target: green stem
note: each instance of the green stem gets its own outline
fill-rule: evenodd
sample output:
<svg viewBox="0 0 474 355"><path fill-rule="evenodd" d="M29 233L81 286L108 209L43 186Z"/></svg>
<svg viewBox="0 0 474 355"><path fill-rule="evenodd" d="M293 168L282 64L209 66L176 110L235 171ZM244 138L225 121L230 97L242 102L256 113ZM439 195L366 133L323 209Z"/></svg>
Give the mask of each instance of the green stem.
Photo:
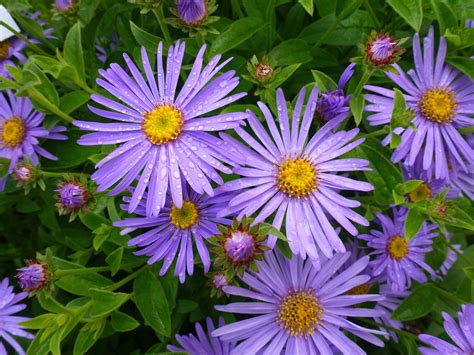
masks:
<svg viewBox="0 0 474 355"><path fill-rule="evenodd" d="M90 174L69 172L55 172L41 171L40 175L47 178L50 177L52 178L57 177L64 177L65 175L76 176L80 177L83 176L90 176Z"/></svg>
<svg viewBox="0 0 474 355"><path fill-rule="evenodd" d="M364 5L367 10L376 24L377 28L378 29L380 30L381 29L381 25L380 22L377 17L371 5L369 0L364 0Z"/></svg>
<svg viewBox="0 0 474 355"><path fill-rule="evenodd" d="M373 73L373 69L370 69L366 66L364 70L364 72L360 81L353 94L355 96L356 96L360 94L363 88L363 87L368 81L372 75Z"/></svg>
<svg viewBox="0 0 474 355"><path fill-rule="evenodd" d="M57 270L53 274L58 278L60 278L66 276L79 274L90 273L105 272L110 271L110 267L106 266L102 266L102 267L79 268L77 269Z"/></svg>
<svg viewBox="0 0 474 355"><path fill-rule="evenodd" d="M449 299L453 302L459 304L465 304L466 302L466 301L461 299L455 295L445 290L438 286L434 285L435 289L441 294L448 299Z"/></svg>
<svg viewBox="0 0 474 355"><path fill-rule="evenodd" d="M381 135L385 135L389 133L386 128L383 128L381 129L370 133L359 135L358 138L369 138L376 137Z"/></svg>
<svg viewBox="0 0 474 355"><path fill-rule="evenodd" d="M40 48L40 47L33 43L26 37L19 32L17 31L9 25L2 21L0 21L0 26L4 27L13 33L19 38L29 45L30 46L32 50L39 54L46 56L51 56Z"/></svg>
<svg viewBox="0 0 474 355"><path fill-rule="evenodd" d="M464 128L460 129L460 132L464 134L470 133L474 133L474 125L472 126L471 126Z"/></svg>
<svg viewBox="0 0 474 355"><path fill-rule="evenodd" d="M381 323L377 323L377 322L366 319L361 318L360 321L364 322L364 323L383 328L387 330L403 336L409 337L416 341L421 342L421 341L416 335L404 330L397 329L386 325Z"/></svg>
<svg viewBox="0 0 474 355"><path fill-rule="evenodd" d="M163 34L166 46L170 46L172 42L164 16L162 7L158 8L152 9L158 21L160 27Z"/></svg>
<svg viewBox="0 0 474 355"><path fill-rule="evenodd" d="M27 90L27 91L30 98L38 102L43 106L56 115L70 123L74 121L72 117L65 113L60 110L57 106L53 104L42 94L36 89L36 88L32 87Z"/></svg>
<svg viewBox="0 0 474 355"><path fill-rule="evenodd" d="M92 95L94 94L98 94L98 93L87 85L87 83L83 82L77 82L76 84L83 89L83 90Z"/></svg>
<svg viewBox="0 0 474 355"><path fill-rule="evenodd" d="M450 243L448 241L448 248L455 252L457 255L459 259L463 260L466 264L470 266L474 266L474 263L470 260L462 253L458 250Z"/></svg>
<svg viewBox="0 0 474 355"><path fill-rule="evenodd" d="M334 31L341 21L343 19L336 18L336 19L326 31L327 32L324 32L322 36L321 36L313 47L315 49L320 47L323 43L326 38Z"/></svg>
<svg viewBox="0 0 474 355"><path fill-rule="evenodd" d="M145 265L133 273L129 275L123 279L112 285L106 288L106 290L110 291L114 291L126 284L132 280L142 272L148 268L148 265Z"/></svg>

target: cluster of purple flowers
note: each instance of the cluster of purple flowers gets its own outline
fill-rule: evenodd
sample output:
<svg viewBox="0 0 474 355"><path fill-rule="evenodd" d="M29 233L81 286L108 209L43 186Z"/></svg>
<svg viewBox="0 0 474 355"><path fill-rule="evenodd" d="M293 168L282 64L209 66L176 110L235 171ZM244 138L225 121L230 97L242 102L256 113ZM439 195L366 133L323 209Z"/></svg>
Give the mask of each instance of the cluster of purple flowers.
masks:
<svg viewBox="0 0 474 355"><path fill-rule="evenodd" d="M100 122L75 120L72 125L90 132L80 137L79 145L115 145L98 164L91 178L97 185L97 191L114 195L125 194L121 208L134 216L115 222L123 235L142 230L127 243L140 249L135 254L146 256L150 265L162 260L161 276L174 264L174 273L181 282L194 273L197 251L205 273L210 270L212 260L206 241L237 221L252 216L252 226L271 220L271 225L285 234L293 257L288 259L276 248L278 236L270 235L254 268L247 268L240 278L242 287L233 285L224 273L215 275L212 284L226 294L252 300L216 306L219 311L252 316L229 324L220 319L218 329L207 319L207 335L198 323L195 335L175 337L180 346L168 346L171 352L187 351L193 354L329 354L333 353L364 354L364 350L355 342L356 337L383 348L381 337L397 339L396 332L384 330L402 329L403 323L391 319L391 313L409 293L412 282L422 283L446 273L458 256L451 251L439 271L433 270L425 260L438 233L436 224L425 222L411 240L405 237L404 224L408 211L407 207L393 207L391 213L376 213L376 228L360 235L356 226L369 227L369 221L355 210L361 203L345 196L347 191L363 194L374 189L370 183L349 177L349 173L370 171L369 161L357 157L356 148L364 143L357 128L344 130L352 96L345 94L344 89L354 73L356 63L346 67L335 90L320 93L317 87L299 90L294 106L290 110L282 89L277 89L275 110L258 101L259 112L216 111L244 97L246 93L235 93L240 81L234 70L222 71L230 59L220 62L221 54L205 62L206 45L199 49L186 80L179 86L185 54L185 43L178 41L166 50L159 43L154 69L144 46L138 64L124 53L125 68L113 62L109 68L100 70L97 84L107 92L106 96L95 94L90 97L100 107L89 106L91 112L103 118ZM406 197L410 203L430 199L448 189L447 197L473 196L474 147L472 137L463 136L459 129L474 125L474 82L445 63L446 41L442 36L436 57L433 28L420 46L419 34L413 38L414 69L406 72L391 60L398 55L397 41L385 34L376 35L366 47L366 59L381 67L392 66L385 74L402 89L408 107L415 115L411 126L395 128L394 133L400 136L400 142L391 159L402 166L406 180L422 180L421 184ZM40 157L57 159L38 144L40 139L65 139L63 126L48 128L42 126L44 115L34 109L30 99L17 97L10 91L0 97L0 157L9 159L8 174L24 161L38 166ZM420 339L437 350L421 348L422 353L471 353L474 348L474 305L465 305L458 317L460 326L447 314L443 314L446 330L458 347L429 335L420 335ZM27 293L14 294L6 279L0 285L0 337L21 354L21 348L11 335L32 338L17 324L26 319L12 315L25 307L17 304ZM392 117L395 91L366 84L368 121L372 126L389 124ZM73 179L59 184L57 190L58 207L70 212L84 210L89 194L86 186ZM230 259L249 260L258 248L250 234L235 229L223 249ZM47 267L38 262L32 262L17 271L22 290L34 292L48 283ZM195 25L207 16L207 3L198 1L178 2L177 11L183 23ZM0 43L1 75L13 56L24 63L24 43L16 39L6 44ZM341 238L342 230L366 242L367 255L361 252L362 244L354 243L348 249ZM57 12L71 12L76 1L55 1ZM380 329L366 328L351 318L371 318L380 325ZM15 172L26 180L30 172L23 166ZM378 294L370 291L375 283L379 286ZM0 355L7 352L0 341ZM318 117L323 123L315 132ZM4 177L0 182L0 190L6 185Z"/></svg>

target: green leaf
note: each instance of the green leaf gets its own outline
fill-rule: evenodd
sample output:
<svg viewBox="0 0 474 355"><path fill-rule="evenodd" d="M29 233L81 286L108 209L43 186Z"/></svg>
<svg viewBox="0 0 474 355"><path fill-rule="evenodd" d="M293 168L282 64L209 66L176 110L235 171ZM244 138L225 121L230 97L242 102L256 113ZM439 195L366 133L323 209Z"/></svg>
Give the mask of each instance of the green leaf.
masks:
<svg viewBox="0 0 474 355"><path fill-rule="evenodd" d="M271 89L275 89L281 86L286 80L290 78L293 73L299 68L301 64L295 64L286 67L281 70L275 74L275 76L274 80L270 83L269 88Z"/></svg>
<svg viewBox="0 0 474 355"><path fill-rule="evenodd" d="M223 54L228 51L234 48L245 41L252 37L255 33L264 27L264 23L260 18L256 17L247 17L238 20L234 22L222 33L213 41L210 52L211 57L217 54Z"/></svg>
<svg viewBox="0 0 474 355"><path fill-rule="evenodd" d="M431 4L436 14L437 19L440 27L440 33L443 34L445 33L446 29L458 27L457 26L458 21L455 13L448 3L440 0L431 0Z"/></svg>
<svg viewBox="0 0 474 355"><path fill-rule="evenodd" d="M398 127L406 127L411 122L406 122L406 103L405 98L402 92L398 89L394 87L394 97L392 113L390 124L391 128L394 129Z"/></svg>
<svg viewBox="0 0 474 355"><path fill-rule="evenodd" d="M122 260L124 249L123 247L119 247L109 255L107 256L106 261L110 266L111 268L112 276L116 274L120 268Z"/></svg>
<svg viewBox="0 0 474 355"><path fill-rule="evenodd" d="M8 173L10 162L10 160L6 158L0 157L0 177L6 176Z"/></svg>
<svg viewBox="0 0 474 355"><path fill-rule="evenodd" d="M89 296L89 289L94 288L101 288L109 286L113 284L111 280L99 274L95 273L85 273L81 274L74 274L62 277L54 283L56 286L72 294L82 296Z"/></svg>
<svg viewBox="0 0 474 355"><path fill-rule="evenodd" d="M93 288L89 290L89 294L93 301L93 305L89 312L89 313L92 318L101 317L106 315L116 310L121 306L130 298L130 294L122 293L116 293L109 291L98 289Z"/></svg>
<svg viewBox="0 0 474 355"><path fill-rule="evenodd" d="M23 326L29 329L41 329L47 327L51 324L57 322L55 322L57 315L52 313L47 313L28 320L20 323Z"/></svg>
<svg viewBox="0 0 474 355"><path fill-rule="evenodd" d="M362 120L362 118L364 110L365 101L364 96L363 94L358 94L351 99L349 104L350 106L351 112L354 117L355 122L357 127L359 125Z"/></svg>
<svg viewBox="0 0 474 355"><path fill-rule="evenodd" d="M305 41L298 39L291 39L281 43L275 47L269 52L268 56L270 63L274 62L278 66L293 65L291 64L305 63L312 60L311 49L309 45Z"/></svg>
<svg viewBox="0 0 474 355"><path fill-rule="evenodd" d="M326 92L336 88L337 84L333 81L333 79L324 73L320 71L316 70L311 70L314 80L314 81L320 92Z"/></svg>
<svg viewBox="0 0 474 355"><path fill-rule="evenodd" d="M64 69L65 65L56 59L51 57L44 56L38 55L33 55L29 57L31 63L33 63L42 69L44 73L51 74L53 77L58 78L62 70Z"/></svg>
<svg viewBox="0 0 474 355"><path fill-rule="evenodd" d="M111 324L114 330L118 331L119 332L128 332L133 330L138 327L140 323L132 317L126 314L119 311L116 311L112 313L111 320Z"/></svg>
<svg viewBox="0 0 474 355"><path fill-rule="evenodd" d="M86 323L81 329L78 334L75 342L73 351L73 355L79 355L86 354L87 352L95 343L98 340L104 329L106 324L106 317L103 317L96 320Z"/></svg>
<svg viewBox="0 0 474 355"><path fill-rule="evenodd" d="M420 318L426 315L432 311L437 301L437 296L436 289L429 282L418 287L406 298L402 302L392 314L392 319L403 321L408 321Z"/></svg>
<svg viewBox="0 0 474 355"><path fill-rule="evenodd" d="M199 307L199 304L194 301L190 300L181 299L177 301L177 307L176 311L179 313L184 314L189 313L193 311Z"/></svg>
<svg viewBox="0 0 474 355"><path fill-rule="evenodd" d="M409 180L401 184L397 184L395 188L396 192L401 195L405 195L411 192L420 186L424 181L422 180Z"/></svg>
<svg viewBox="0 0 474 355"><path fill-rule="evenodd" d="M85 81L85 74L84 57L81 40L81 30L80 23L78 22L74 25L73 25L66 36L64 47L64 58L67 63L78 73L79 77L82 81Z"/></svg>
<svg viewBox="0 0 474 355"><path fill-rule="evenodd" d="M469 279L474 283L474 266L470 267L467 267L463 269L464 272Z"/></svg>
<svg viewBox="0 0 474 355"><path fill-rule="evenodd" d="M171 319L168 302L163 288L160 282L154 274L150 270L146 270L137 277L134 282L134 300L146 324L152 327L157 333L167 337L171 337Z"/></svg>
<svg viewBox="0 0 474 355"><path fill-rule="evenodd" d="M455 56L451 56L446 59L447 62L467 75L472 79L470 80L474 80L474 60L468 57Z"/></svg>
<svg viewBox="0 0 474 355"><path fill-rule="evenodd" d="M74 111L89 101L90 95L83 91L73 91L66 94L60 98L60 102L59 107L62 111L68 114Z"/></svg>
<svg viewBox="0 0 474 355"><path fill-rule="evenodd" d="M314 5L313 0L298 0L299 2L303 7L308 14L312 16L314 11Z"/></svg>
<svg viewBox="0 0 474 355"><path fill-rule="evenodd" d="M422 226L425 220L425 218L420 207L416 204L409 208L409 210L406 216L405 222L404 229L405 238L409 243L413 238L418 232Z"/></svg>
<svg viewBox="0 0 474 355"><path fill-rule="evenodd" d="M91 230L95 231L96 230L104 224L109 225L110 223L106 218L93 212L87 212L83 213L79 213L79 216L82 223Z"/></svg>
<svg viewBox="0 0 474 355"><path fill-rule="evenodd" d="M422 22L423 17L422 0L387 0L388 4L413 28L417 32L419 32Z"/></svg>
<svg viewBox="0 0 474 355"><path fill-rule="evenodd" d="M162 39L144 30L131 21L130 22L130 27L133 35L136 40L140 45L145 47L149 52L155 53L157 49L159 43Z"/></svg>
<svg viewBox="0 0 474 355"><path fill-rule="evenodd" d="M448 244L446 239L443 234L433 239L432 251L426 255L426 261L434 270L438 270L442 265L446 259L448 251Z"/></svg>

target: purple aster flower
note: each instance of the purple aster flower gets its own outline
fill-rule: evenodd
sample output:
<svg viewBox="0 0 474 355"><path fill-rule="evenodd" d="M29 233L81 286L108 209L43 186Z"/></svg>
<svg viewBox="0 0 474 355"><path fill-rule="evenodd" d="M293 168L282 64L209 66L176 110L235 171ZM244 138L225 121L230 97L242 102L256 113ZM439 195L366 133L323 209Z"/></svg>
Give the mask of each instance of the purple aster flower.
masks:
<svg viewBox="0 0 474 355"><path fill-rule="evenodd" d="M78 142L83 145L119 144L117 148L97 164L98 170L91 176L99 186L97 191L103 191L117 184L110 192L111 196L117 194L129 187L136 178L138 182L129 205L129 213L136 210L146 190L150 201L146 206L147 215L156 216L164 206L168 189L176 206L181 209L183 202L183 192L182 175L196 193L214 195L210 180L222 185L223 181L215 169L228 173L232 171L220 161L234 165L234 157L239 153L229 147L221 140L206 132L230 129L239 126L246 115L240 112L232 112L203 117L207 113L214 111L246 95L242 93L226 96L238 86L239 80L231 70L210 81L230 59L219 65L220 54L216 56L203 68L204 46L200 49L188 77L179 93L176 92L184 52L185 44L178 42L175 46L171 46L168 51L167 70L163 69L162 42L158 45L157 62L157 78L153 73L145 47L141 51L146 80L126 53L124 57L131 75L114 62L108 70L99 71L106 80L98 79L97 83L118 99L117 101L98 95L92 95L91 99L108 109L90 108L93 113L120 122L114 123L105 123L82 121L74 121L75 125L85 130L99 131L81 137Z"/></svg>
<svg viewBox="0 0 474 355"><path fill-rule="evenodd" d="M55 0L54 2L54 6L56 10L60 13L66 13L70 12L74 10L76 5L76 0Z"/></svg>
<svg viewBox="0 0 474 355"><path fill-rule="evenodd" d="M407 241L404 236L404 223L408 210L405 206L398 209L393 207L393 219L388 216L381 213L376 213L376 221L383 231L375 230L370 230L371 234L359 235L359 238L367 241L369 247L375 249L371 254L374 258L371 262L372 276L386 278L387 282L394 291L403 291L411 286L412 279L420 283L426 282L427 278L423 270L425 270L435 277L435 274L431 267L425 263L425 255L432 250L432 238L436 237L439 233L433 231L438 227L433 224L424 223L419 232L415 235L411 241Z"/></svg>
<svg viewBox="0 0 474 355"><path fill-rule="evenodd" d="M178 276L181 282L185 281L186 274L193 275L194 265L193 240L203 264L205 273L209 271L210 263L210 258L208 250L205 244L205 240L219 232L217 227L218 223L226 225L233 223L230 219L216 217L217 212L226 206L230 198L230 194L224 194L211 197L205 194L200 195L188 188L183 190L183 199L181 207L177 207L171 200L171 195L158 217L147 217L148 204L154 201L145 194L140 201L135 213L144 217L130 218L113 223L117 226L126 228L121 232L122 236L140 228L148 228L149 230L131 239L128 245L142 247L136 254L149 256L148 264L152 264L160 260L164 260L160 275L164 275L177 255L177 259L174 274ZM124 210L128 210L132 198L126 196L123 200L127 203L120 206Z"/></svg>
<svg viewBox="0 0 474 355"><path fill-rule="evenodd" d="M325 121L328 121L341 114L347 113L349 110L349 102L352 97L352 95L345 96L343 90L345 86L352 76L354 72L355 63L352 63L345 69L340 78L338 84L338 88L334 90L327 92L322 93L317 104L317 108L316 110L318 117Z"/></svg>
<svg viewBox="0 0 474 355"><path fill-rule="evenodd" d="M47 283L49 279L48 265L42 263L37 260L27 260L26 263L27 266L16 270L18 271L17 276L19 284L22 289L27 292L34 292L39 290L43 288Z"/></svg>
<svg viewBox="0 0 474 355"><path fill-rule="evenodd" d="M456 261L458 257L458 253L456 253L453 249L449 248L445 259L439 270L437 270L440 275L439 278L443 277L441 276L446 276L449 270L453 265ZM452 247L462 254L463 253L462 246L458 244L451 244ZM452 237L452 235L448 233L445 236L449 244Z"/></svg>
<svg viewBox="0 0 474 355"><path fill-rule="evenodd" d="M441 312L444 319L444 327L446 332L455 344L455 345L436 337L426 334L419 335L419 338L425 343L431 346L431 348L421 347L419 349L422 355L444 355L448 354L459 355L466 355L474 353L474 304L465 304L461 306L461 312L458 313L458 325L455 321L447 312Z"/></svg>
<svg viewBox="0 0 474 355"><path fill-rule="evenodd" d="M423 159L423 169L427 170L431 168L436 179L447 178L449 174L448 161L448 156L453 158L466 173L468 164L474 164L474 152L457 129L473 125L474 120L468 116L474 113L474 108L471 103L474 92L474 82L465 75L460 75L459 71L444 63L446 51L446 38L441 37L438 52L435 61L434 52L434 30L430 28L429 35L424 40L424 54L421 50L419 37L416 33L413 40L414 59L416 71L408 70L411 80L407 77L401 67L395 64L398 74L386 72L387 76L405 91L405 97L408 108L413 109L415 113L415 117L412 122L416 126L416 131L411 127L397 129L397 133L401 135L401 143L395 150L392 156L394 163L404 160L407 165L414 165L417 158ZM377 94L367 94L366 98L369 103L365 110L376 113L368 117L370 125L388 124L392 115L394 91L370 85L366 85L366 89Z"/></svg>
<svg viewBox="0 0 474 355"><path fill-rule="evenodd" d="M7 65L11 66L15 66L14 58L21 63L25 63L27 60L27 58L22 52L27 46L25 42L19 38L15 37L11 37L0 42L0 75L1 75L7 78L12 78L6 68Z"/></svg>
<svg viewBox="0 0 474 355"><path fill-rule="evenodd" d="M395 320L391 318L393 312L404 299L409 295L409 291L393 291L391 287L386 284L382 284L379 289L380 294L384 296L383 300L378 301L374 309L379 310L383 313L380 317L375 318L375 321L379 323L395 329L399 330L403 328L403 324L401 321ZM395 332L389 330L389 336L397 342L398 342L398 338Z"/></svg>
<svg viewBox="0 0 474 355"><path fill-rule="evenodd" d="M332 133L346 117L346 113L340 114L327 123L312 137L308 140L308 132L312 122L317 104L318 89L314 87L301 120L305 94L305 87L299 94L290 125L285 98L281 89L277 90L277 107L280 132L267 106L260 102L258 104L264 115L271 134L266 132L259 120L251 111L247 111L250 125L257 139L239 127L235 131L252 149L224 134L220 135L246 157L240 163L246 166L237 168L233 171L243 177L222 185L219 189L223 191L238 191L238 195L232 199L222 215L239 213L239 219L245 216L250 216L259 210L255 217L254 224L261 222L274 213L273 224L276 228L280 229L286 215L286 233L292 252L305 258L307 254L317 264L319 257L318 248L328 257L332 256L334 250L341 252L345 251L345 247L327 217L332 217L350 233L355 236L359 233L351 221L367 226L369 222L350 208L361 206L359 202L348 199L339 194L339 190L369 191L374 188L370 184L336 174L340 172L367 170L368 161L361 159L335 159L352 150L365 140L360 139L350 142L358 133L358 129Z"/></svg>
<svg viewBox="0 0 474 355"><path fill-rule="evenodd" d="M67 137L58 133L67 129L62 126L57 126L49 130L40 125L44 119L44 115L34 109L29 98L25 98L15 97L11 91L7 91L6 95L0 93L0 156L9 159L10 163L8 172L12 173L15 167L19 161L28 157L35 166L39 163L39 156L56 161L56 157L39 146L38 138L61 140L67 139ZM6 179L0 179L0 192L4 187Z"/></svg>
<svg viewBox="0 0 474 355"><path fill-rule="evenodd" d="M197 25L204 20L207 15L208 11L208 7L207 0L176 0L176 7L177 13L181 21L187 25L193 26Z"/></svg>
<svg viewBox="0 0 474 355"><path fill-rule="evenodd" d="M315 269L312 263L295 256L290 261L278 252L265 253L265 260L258 262L259 272L245 273L242 279L252 290L234 286L223 287L226 294L250 298L256 300L251 302L240 302L216 307L219 311L255 315L253 317L223 326L211 333L224 341L243 341L233 350L232 354L254 354L261 351L267 354L280 354L285 348L285 354L307 354L332 353L330 346L332 345L344 353L351 354L366 354L363 350L342 332L345 331L381 347L384 343L373 334L387 335L385 332L366 328L352 322L347 317L377 317L382 315L381 311L365 308L353 308L356 304L382 300L382 296L374 294L358 295L346 295L347 291L367 282L370 277L359 273L370 263L367 256L360 259L350 267L338 274L339 270L349 257L351 253L342 253L322 263L320 270Z"/></svg>
<svg viewBox="0 0 474 355"><path fill-rule="evenodd" d="M57 202L56 205L61 215L71 213L77 212L80 210L85 210L87 206L87 203L90 196L86 186L78 181L78 180L74 178L72 179L63 181L58 185L56 191L55 189Z"/></svg>
<svg viewBox="0 0 474 355"><path fill-rule="evenodd" d="M465 26L467 27L474 28L474 20L466 20Z"/></svg>
<svg viewBox="0 0 474 355"><path fill-rule="evenodd" d="M9 281L6 277L0 284L0 355L4 355L8 354L3 341L9 344L18 354L23 355L25 353L21 346L12 336L33 339L33 335L23 330L23 327L19 323L26 321L30 318L14 315L27 307L26 305L17 303L28 297L28 292L23 292L16 295L13 291L13 287L9 285Z"/></svg>
<svg viewBox="0 0 474 355"><path fill-rule="evenodd" d="M229 355L232 350L235 346L235 342L228 342L222 341L217 338L211 336L211 334L215 328L212 319L208 317L206 320L207 328L207 334L203 329L199 322L195 326L197 337L193 334L185 335L176 335L176 339L180 346L167 345L167 349L171 352L187 352L191 355ZM221 316L219 319L219 326L224 326L225 324L224 320Z"/></svg>

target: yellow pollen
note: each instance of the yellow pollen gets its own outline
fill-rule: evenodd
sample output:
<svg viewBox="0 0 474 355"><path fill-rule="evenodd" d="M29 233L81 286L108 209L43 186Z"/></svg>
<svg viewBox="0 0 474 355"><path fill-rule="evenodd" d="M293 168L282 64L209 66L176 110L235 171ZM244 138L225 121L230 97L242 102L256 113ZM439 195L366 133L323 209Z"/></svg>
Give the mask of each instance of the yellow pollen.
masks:
<svg viewBox="0 0 474 355"><path fill-rule="evenodd" d="M311 193L316 190L317 175L315 167L311 164L309 160L303 157L299 157L295 158L287 158L278 168L276 175L277 188L291 197L304 198Z"/></svg>
<svg viewBox="0 0 474 355"><path fill-rule="evenodd" d="M352 295L366 295L371 287L371 285L367 283L364 283L364 284L357 286L348 291L347 294Z"/></svg>
<svg viewBox="0 0 474 355"><path fill-rule="evenodd" d="M391 238L387 247L387 250L393 260L401 260L408 254L409 250L408 244L402 236L398 235Z"/></svg>
<svg viewBox="0 0 474 355"><path fill-rule="evenodd" d="M292 336L302 336L306 337L311 335L314 331L322 322L324 309L319 303L317 297L310 291L299 291L289 293L289 295L283 298L278 310L277 320L280 324L280 327L285 330Z"/></svg>
<svg viewBox="0 0 474 355"><path fill-rule="evenodd" d="M184 200L181 208L177 208L173 203L170 214L171 223L178 228L182 229L186 229L191 227L196 224L199 217L199 213L198 209L194 203L190 201Z"/></svg>
<svg viewBox="0 0 474 355"><path fill-rule="evenodd" d="M10 148L16 147L22 143L25 135L26 128L23 120L19 117L13 116L13 117L6 119L1 129L1 142L6 146Z"/></svg>
<svg viewBox="0 0 474 355"><path fill-rule="evenodd" d="M158 106L154 109L144 114L143 129L147 138L148 138L151 143L159 145L177 139L182 131L183 121L181 111L173 105L166 105Z"/></svg>
<svg viewBox="0 0 474 355"><path fill-rule="evenodd" d="M455 93L447 89L430 89L424 93L418 104L422 114L426 119L440 123L448 123L452 122L456 107L457 107L457 98Z"/></svg>
<svg viewBox="0 0 474 355"><path fill-rule="evenodd" d="M8 59L9 50L11 46L11 43L9 39L0 42L0 60L5 60L7 57Z"/></svg>
<svg viewBox="0 0 474 355"><path fill-rule="evenodd" d="M408 198L409 198L411 202L416 202L426 200L432 197L432 193L431 189L428 184L427 184L423 182L415 189L408 194Z"/></svg>

